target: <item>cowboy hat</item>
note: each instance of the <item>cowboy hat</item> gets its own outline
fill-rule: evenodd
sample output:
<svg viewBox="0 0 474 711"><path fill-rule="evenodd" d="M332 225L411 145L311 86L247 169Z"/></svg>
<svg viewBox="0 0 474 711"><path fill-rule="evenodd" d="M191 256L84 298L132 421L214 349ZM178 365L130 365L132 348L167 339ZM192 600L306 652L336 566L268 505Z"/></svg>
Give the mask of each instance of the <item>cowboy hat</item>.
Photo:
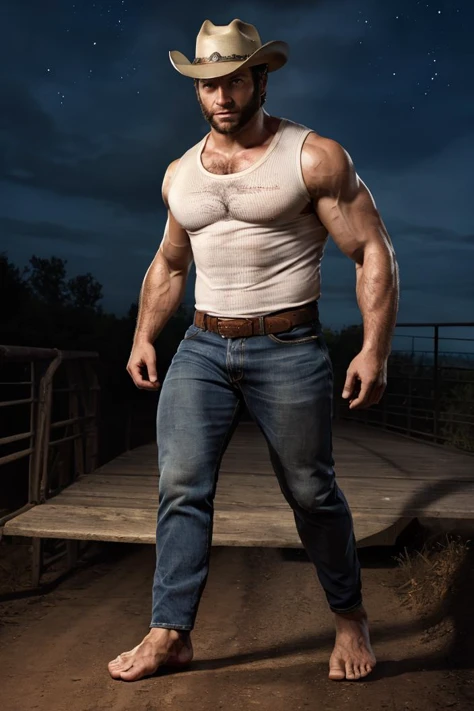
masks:
<svg viewBox="0 0 474 711"><path fill-rule="evenodd" d="M279 69L286 63L289 52L288 43L281 41L270 41L263 45L257 29L252 25L235 18L230 24L221 26L215 25L209 20L204 21L196 40L196 58L191 62L185 55L178 51L170 51L169 56L172 64L177 71L186 76L194 78L207 79L222 77L235 71L240 68L254 66L260 64L267 64L269 72Z"/></svg>

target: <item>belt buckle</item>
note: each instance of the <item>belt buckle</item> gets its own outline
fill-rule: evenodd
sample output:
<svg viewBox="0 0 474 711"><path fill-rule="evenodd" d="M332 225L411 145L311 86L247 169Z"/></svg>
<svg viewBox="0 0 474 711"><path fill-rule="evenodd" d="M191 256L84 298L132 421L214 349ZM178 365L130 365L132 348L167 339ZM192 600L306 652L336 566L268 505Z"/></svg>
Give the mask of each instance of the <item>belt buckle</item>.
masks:
<svg viewBox="0 0 474 711"><path fill-rule="evenodd" d="M228 323L228 321L233 320L239 320L247 322L250 322L250 319L242 317L243 318L236 319L217 317L217 331L219 335L229 337L237 337L241 334L237 334L237 336L229 336L225 331L225 326L231 329L239 329L243 326L245 326L245 323L237 325L233 325ZM222 328L224 332L220 329Z"/></svg>

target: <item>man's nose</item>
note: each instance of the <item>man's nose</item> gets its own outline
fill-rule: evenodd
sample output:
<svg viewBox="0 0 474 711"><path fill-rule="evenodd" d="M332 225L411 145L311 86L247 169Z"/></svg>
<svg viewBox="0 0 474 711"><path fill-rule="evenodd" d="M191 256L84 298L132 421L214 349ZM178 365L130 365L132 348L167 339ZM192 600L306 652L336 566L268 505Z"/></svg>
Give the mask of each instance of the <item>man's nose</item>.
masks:
<svg viewBox="0 0 474 711"><path fill-rule="evenodd" d="M220 106L224 106L227 104L232 103L232 100L226 88L221 86L217 90L216 103Z"/></svg>

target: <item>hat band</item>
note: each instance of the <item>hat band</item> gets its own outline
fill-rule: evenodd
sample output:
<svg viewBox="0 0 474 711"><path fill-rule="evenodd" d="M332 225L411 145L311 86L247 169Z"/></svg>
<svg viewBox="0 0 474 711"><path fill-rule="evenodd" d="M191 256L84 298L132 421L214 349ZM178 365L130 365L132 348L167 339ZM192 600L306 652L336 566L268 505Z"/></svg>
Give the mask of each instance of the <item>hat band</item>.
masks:
<svg viewBox="0 0 474 711"><path fill-rule="evenodd" d="M247 59L251 56L250 54L246 55L240 55L234 54L227 56L222 56L219 52L215 52L209 56L211 57L200 57L193 60L192 64L203 64L221 62L239 61L243 61Z"/></svg>

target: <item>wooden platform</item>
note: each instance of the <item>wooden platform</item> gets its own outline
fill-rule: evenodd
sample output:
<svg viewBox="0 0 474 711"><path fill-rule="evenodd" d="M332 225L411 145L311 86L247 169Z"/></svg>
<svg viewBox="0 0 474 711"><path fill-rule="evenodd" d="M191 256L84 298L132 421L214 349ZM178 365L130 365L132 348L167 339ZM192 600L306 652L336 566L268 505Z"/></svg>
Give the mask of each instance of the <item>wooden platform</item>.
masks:
<svg viewBox="0 0 474 711"><path fill-rule="evenodd" d="M334 423L333 440L337 479L351 506L358 545L391 543L407 523L416 516L445 518L474 519L474 457L351 422ZM7 535L154 543L158 494L157 448L153 443L125 453L92 473L82 477L56 497L20 515L6 524L4 530ZM272 469L265 440L254 423L240 422L225 454L220 471L215 506L213 545L301 547L291 510L283 497Z"/></svg>

